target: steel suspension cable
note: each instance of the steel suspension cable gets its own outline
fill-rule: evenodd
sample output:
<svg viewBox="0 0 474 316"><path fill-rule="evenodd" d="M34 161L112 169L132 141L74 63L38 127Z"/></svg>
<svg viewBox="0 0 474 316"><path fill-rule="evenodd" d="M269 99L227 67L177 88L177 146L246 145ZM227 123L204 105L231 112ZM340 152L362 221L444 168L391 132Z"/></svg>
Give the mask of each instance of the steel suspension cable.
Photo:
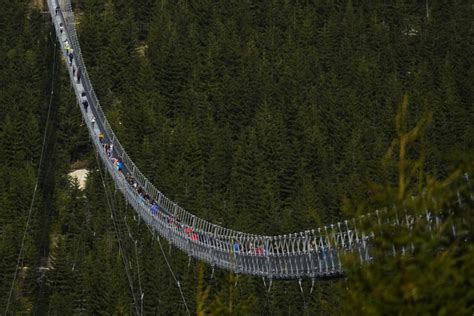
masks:
<svg viewBox="0 0 474 316"><path fill-rule="evenodd" d="M37 295L35 307L32 314L36 314L36 307L37 309L39 299L43 292L43 288L45 283L42 279ZM46 178L49 173L52 164L53 163L49 162L47 167L42 185L45 185L46 181ZM44 245L43 244L47 234L47 230L45 229L44 228L43 233L41 239L40 245ZM50 31L49 36L50 38L52 43L54 43L54 50L56 53L56 42L52 37ZM52 207L49 207L47 218L48 222L51 215L52 209ZM54 152L57 142L56 140L52 145L51 151ZM51 200L53 199L56 193L54 191L52 197L51 195ZM54 27L54 22L53 24L53 29Z"/></svg>
<svg viewBox="0 0 474 316"><path fill-rule="evenodd" d="M112 221L113 221L114 229L118 241L119 247L119 253L121 254L122 260L124 264L125 270L129 284L134 303L135 310L137 315L140 315L140 312L138 308L137 301L135 294L131 277L128 265L127 266L128 259L124 250L120 234L120 230L116 222L115 215L116 217L115 210L115 205L110 200L109 195L104 176L102 175L102 171L98 157L98 152L95 153L96 161L98 166L101 179L105 192L106 196L107 204L111 213Z"/></svg>
<svg viewBox="0 0 474 316"><path fill-rule="evenodd" d="M138 281L139 285L140 293L140 307L141 315L143 315L143 301L144 295L141 282L140 267L138 256L137 241L134 242L136 260L137 270Z"/></svg>
<svg viewBox="0 0 474 316"><path fill-rule="evenodd" d="M179 290L188 315L190 315L190 312L183 293L180 282L177 279L170 265L166 255L163 248L160 238L158 237L157 239L160 246L160 248L166 263L171 274L173 278L177 284Z"/></svg>
<svg viewBox="0 0 474 316"><path fill-rule="evenodd" d="M19 267L22 256L24 246L33 208L34 204L40 176L41 167L44 159L44 155L45 151L50 117L54 92L55 69L56 67L56 53L54 53L53 56L52 70L51 87L50 97L49 102L46 122L44 131L43 135L42 146L40 157L39 165L38 165L36 181L33 192L33 194L28 213L27 220L23 234L22 240L14 274L7 301L7 304L5 310L5 315L7 315L13 290L18 272ZM54 49L56 52L56 43L54 40Z"/></svg>
<svg viewBox="0 0 474 316"><path fill-rule="evenodd" d="M137 246L138 240L133 238L132 234L125 217L124 220L125 225L127 229L128 234L131 240L133 241L135 250L135 254L137 269L137 273L138 281L140 292L140 315L144 314L143 313L143 295L144 295L141 282L140 268L138 254L138 248Z"/></svg>

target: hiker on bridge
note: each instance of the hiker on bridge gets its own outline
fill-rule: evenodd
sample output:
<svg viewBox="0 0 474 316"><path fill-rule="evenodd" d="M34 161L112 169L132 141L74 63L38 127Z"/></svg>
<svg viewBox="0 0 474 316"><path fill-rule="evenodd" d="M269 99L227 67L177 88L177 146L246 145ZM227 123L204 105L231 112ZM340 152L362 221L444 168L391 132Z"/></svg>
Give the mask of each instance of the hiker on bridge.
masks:
<svg viewBox="0 0 474 316"><path fill-rule="evenodd" d="M76 73L77 77L77 83L80 84L81 76L82 72L81 74L81 69L79 66Z"/></svg>
<svg viewBox="0 0 474 316"><path fill-rule="evenodd" d="M73 51L74 50L70 49L68 57L69 57L69 65L72 66L73 58L74 58Z"/></svg>
<svg viewBox="0 0 474 316"><path fill-rule="evenodd" d="M117 166L117 170L120 172L122 172L123 168L123 163L121 159L119 158L118 157Z"/></svg>
<svg viewBox="0 0 474 316"><path fill-rule="evenodd" d="M157 215L158 211L158 204L157 206L156 202L153 201L152 203L152 207L151 205L150 210L153 215Z"/></svg>
<svg viewBox="0 0 474 316"><path fill-rule="evenodd" d="M87 100L83 100L83 102L82 102L85 112L88 113L88 107L89 105Z"/></svg>
<svg viewBox="0 0 474 316"><path fill-rule="evenodd" d="M233 249L234 253L238 254L239 252L240 254L240 248L241 248L240 244L236 239L233 245Z"/></svg>
<svg viewBox="0 0 474 316"><path fill-rule="evenodd" d="M67 58L69 53L70 47L68 40L66 39L64 42L65 56L67 60Z"/></svg>

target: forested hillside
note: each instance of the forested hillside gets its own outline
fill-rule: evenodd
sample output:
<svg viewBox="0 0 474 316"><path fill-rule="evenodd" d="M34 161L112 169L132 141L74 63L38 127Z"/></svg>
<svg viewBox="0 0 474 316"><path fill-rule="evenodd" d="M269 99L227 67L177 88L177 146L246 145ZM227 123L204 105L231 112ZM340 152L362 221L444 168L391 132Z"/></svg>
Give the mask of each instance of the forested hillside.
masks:
<svg viewBox="0 0 474 316"><path fill-rule="evenodd" d="M397 184L399 173L396 161L384 159L392 141L401 135L394 122L404 98L409 104L405 125L412 126L431 116L426 128L407 153L407 159L421 162L423 172L444 180L458 164L472 164L474 153L474 85L473 30L474 10L469 1L316 1L247 1L85 0L74 2L82 50L95 90L118 137L140 169L161 191L194 214L224 226L248 232L273 235L314 228L355 215L361 200L366 209L382 203L374 198L373 184L389 187ZM318 281L310 293L310 281L274 281L270 292L261 279L228 274L188 260L186 255L173 248L161 247L100 171L70 85L49 16L31 5L31 0L0 1L0 302L14 314L134 314L137 308L148 316L208 312L219 314L295 315L334 314L353 312L377 314L377 310L358 306L369 286L364 287L364 276L350 269L348 278ZM86 164L90 172L85 191L66 175L76 163ZM108 200L112 200L120 221L114 225ZM458 289L465 290L468 280L458 276ZM22 239L36 186L26 238ZM419 305L438 300L427 294ZM465 260L446 268L465 268ZM390 277L394 270L381 270L381 275ZM167 258L180 285L168 270ZM17 263L18 274L12 288Z"/></svg>

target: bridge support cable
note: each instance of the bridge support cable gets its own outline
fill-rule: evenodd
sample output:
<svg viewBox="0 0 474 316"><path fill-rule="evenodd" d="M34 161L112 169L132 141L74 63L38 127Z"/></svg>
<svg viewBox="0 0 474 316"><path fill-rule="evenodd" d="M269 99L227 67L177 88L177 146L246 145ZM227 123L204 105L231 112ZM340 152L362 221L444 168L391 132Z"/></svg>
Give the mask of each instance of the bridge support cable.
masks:
<svg viewBox="0 0 474 316"><path fill-rule="evenodd" d="M48 106L47 116L45 126L43 134L42 144L39 163L38 165L35 185L33 191L32 197L28 212L27 219L23 233L22 240L20 245L20 249L18 255L15 269L12 282L8 296L7 302L4 315L7 315L18 272L19 267L22 259L23 251L30 222L32 213L40 178L41 167L43 163L44 158L50 118L51 113L52 103L54 92L54 86L56 63L56 53L54 53L53 58L51 74L51 85L49 101ZM54 50L56 50L56 43L57 42L53 41L54 46Z"/></svg>
<svg viewBox="0 0 474 316"><path fill-rule="evenodd" d="M133 243L137 270L137 276L140 293L140 315L143 315L143 303L144 293L142 287L141 279L140 266L138 252L138 239L135 239L132 234L129 225L128 226L126 215L124 218L124 223L126 227L128 235L130 239ZM138 221L140 221L140 218L138 218ZM138 226L139 224L141 222L138 222Z"/></svg>
<svg viewBox="0 0 474 316"><path fill-rule="evenodd" d="M117 217L115 206L113 202L109 196L109 194L104 176L102 174L102 170L100 166L100 162L98 158L98 153L95 155L102 183L105 193L108 207L111 213L111 218L113 222L114 229L118 243L119 247L119 252L121 255L125 270L130 289L133 299L136 314L141 315L140 311L138 307L137 299L135 295L135 291L133 285L133 281L129 269L129 260L124 249L122 240L121 235L120 228L118 225L116 217Z"/></svg>
<svg viewBox="0 0 474 316"><path fill-rule="evenodd" d="M183 302L188 316L190 315L190 313L184 294L182 290L181 283L177 279L175 274L169 262L162 245L160 238L159 237L157 238L160 248L161 252L164 258L168 268L174 280L175 281L180 292L181 297Z"/></svg>

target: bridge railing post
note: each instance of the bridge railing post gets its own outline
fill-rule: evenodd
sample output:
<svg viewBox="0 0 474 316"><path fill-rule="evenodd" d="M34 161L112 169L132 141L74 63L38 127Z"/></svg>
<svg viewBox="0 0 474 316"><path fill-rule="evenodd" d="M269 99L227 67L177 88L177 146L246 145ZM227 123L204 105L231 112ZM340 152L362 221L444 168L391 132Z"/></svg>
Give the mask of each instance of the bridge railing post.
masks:
<svg viewBox="0 0 474 316"><path fill-rule="evenodd" d="M321 271L321 267L319 258L317 255L317 240L316 242L317 237L314 229L312 229L308 235L310 239L308 242L308 255L310 262L310 272L312 277L315 277L317 273L316 274L316 269L318 269L318 273L322 272ZM316 265L315 258L318 258L318 261Z"/></svg>

